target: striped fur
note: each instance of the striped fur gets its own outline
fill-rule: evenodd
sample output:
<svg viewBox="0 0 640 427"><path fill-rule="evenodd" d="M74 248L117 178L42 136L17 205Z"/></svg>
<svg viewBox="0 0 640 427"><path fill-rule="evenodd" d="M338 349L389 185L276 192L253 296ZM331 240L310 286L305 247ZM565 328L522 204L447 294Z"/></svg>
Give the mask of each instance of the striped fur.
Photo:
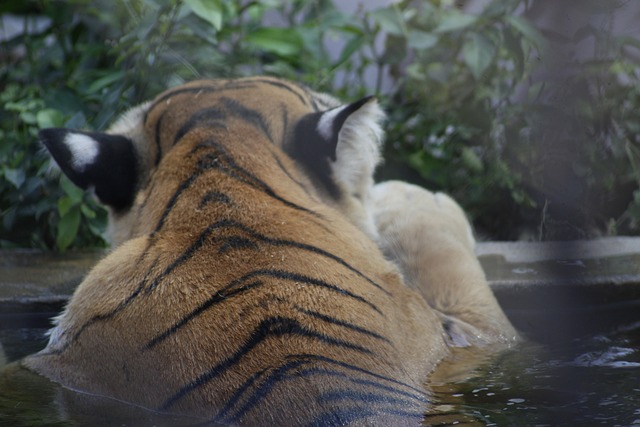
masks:
<svg viewBox="0 0 640 427"><path fill-rule="evenodd" d="M429 401L424 381L447 351L446 334L438 315L417 290L406 287L397 268L386 260L372 238L379 238L370 204L371 175L379 157L381 111L371 98L343 107L335 99L282 80L262 77L236 80L201 81L174 88L124 115L109 131L110 141L132 147L135 176L119 181L118 189L132 197L112 198L105 170L122 168L109 146L74 163L77 147L66 147L64 142L90 139L101 145L103 135L84 133L82 138L67 138L80 132L60 129L43 131L41 137L65 172L83 187L94 188L97 196L111 208L111 231L115 249L94 268L79 287L51 333L48 347L23 361L27 367L70 388L123 401L155 411L186 414L216 423L248 425L419 425Z"/></svg>

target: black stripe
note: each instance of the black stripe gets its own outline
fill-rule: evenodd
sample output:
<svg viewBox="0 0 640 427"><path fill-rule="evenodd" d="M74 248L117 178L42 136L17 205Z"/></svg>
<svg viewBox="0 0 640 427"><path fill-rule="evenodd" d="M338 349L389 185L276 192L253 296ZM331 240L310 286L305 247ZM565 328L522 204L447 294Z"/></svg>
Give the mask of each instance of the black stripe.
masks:
<svg viewBox="0 0 640 427"><path fill-rule="evenodd" d="M241 118L256 128L263 132L270 142L274 142L271 132L267 123L261 113L256 110L246 107L236 100L227 97L223 97L219 100L225 108L225 112L228 112Z"/></svg>
<svg viewBox="0 0 640 427"><path fill-rule="evenodd" d="M245 249L249 249L258 250L257 244L253 241L243 237L235 236L231 236L227 237L221 238L224 242L217 253L221 254L231 250Z"/></svg>
<svg viewBox="0 0 640 427"><path fill-rule="evenodd" d="M319 341L325 344L342 348L353 350L367 354L371 354L371 351L355 344L329 337L325 335L309 329L293 319L282 317L270 317L261 321L251 334L249 338L235 353L180 389L180 390L164 402L159 410L167 410L179 400L196 389L200 388L238 363L242 358L267 339L271 337L278 337L288 335L303 337Z"/></svg>
<svg viewBox="0 0 640 427"><path fill-rule="evenodd" d="M189 119L183 124L176 134L173 141L173 145L177 144L179 140L183 138L187 133L197 127L215 127L226 128L226 124L224 121L227 117L226 112L218 108L211 107L198 110L198 111L191 115Z"/></svg>
<svg viewBox="0 0 640 427"><path fill-rule="evenodd" d="M348 370L361 373L378 379L402 386L414 391L420 396L424 396L425 394L424 390L419 389L406 383L397 380L393 378L378 374L360 367L341 361L324 356L315 354L299 354L295 355L291 355L286 358L291 359L307 359L316 361L320 361L347 369ZM429 400L426 397L422 397L422 399L426 404Z"/></svg>
<svg viewBox="0 0 640 427"><path fill-rule="evenodd" d="M83 325L74 336L73 341L77 340L81 333L90 326L98 322L110 319L131 304L141 293L152 271L158 262L159 258L156 258L153 262L136 288L133 292L114 309L110 312L94 316L85 323ZM140 264L149 247L149 245L140 259L136 264Z"/></svg>
<svg viewBox="0 0 640 427"><path fill-rule="evenodd" d="M176 191L172 196L164 210L156 226L151 234L152 238L162 228L166 219L178 200L182 193L191 186L196 179L203 173L208 170L218 170L230 177L264 193L265 194L291 208L308 213L322 220L322 216L315 212L287 200L280 196L269 186L250 172L236 164L225 148L220 144L212 140L207 140L197 145L192 151L193 154L202 148L215 148L219 153L207 153L200 157L195 171L181 183Z"/></svg>
<svg viewBox="0 0 640 427"><path fill-rule="evenodd" d="M207 205L212 202L223 203L221 204L231 205L232 203L231 198L225 194L221 192L217 191L210 191L204 195L201 200L199 206L200 209L204 208Z"/></svg>
<svg viewBox="0 0 640 427"><path fill-rule="evenodd" d="M255 78L250 81L271 85L280 88L284 89L297 96L302 103L308 106L310 106L309 100L293 89L294 87L302 90L308 98L308 93L301 87L292 83L281 81L277 81L265 79Z"/></svg>
<svg viewBox="0 0 640 427"><path fill-rule="evenodd" d="M422 404L426 404L428 402L423 393L419 395L413 393L407 392L398 388L386 385L376 381L357 378L348 375L341 371L322 368L310 368L298 372L297 375L302 377L307 376L319 375L334 376L346 379L355 384L372 387L373 388L386 391L390 393L400 395L406 397Z"/></svg>
<svg viewBox="0 0 640 427"><path fill-rule="evenodd" d="M278 201L291 208L308 213L318 218L322 218L318 213L291 202L278 195L271 187L252 173L235 163L235 162L224 146L219 143L209 139L206 143L214 148L219 152L214 155L209 153L201 157L197 168L204 169L217 169L223 172L229 176L254 188L264 193L270 197Z"/></svg>
<svg viewBox="0 0 640 427"><path fill-rule="evenodd" d="M294 307L297 311L304 314L326 322L350 329L356 332L370 336L379 340L381 340L392 346L393 346L392 342L387 338L377 333L361 327L352 323L337 319L335 317L320 313L315 311L304 309L300 307Z"/></svg>
<svg viewBox="0 0 640 427"><path fill-rule="evenodd" d="M265 369L260 371L253 375L239 388L234 393L213 421L225 424L235 424L250 410L255 406L270 392L274 385L284 379L287 372L297 368L302 365L309 363L308 361L300 360L288 362L271 371L270 375L266 378L238 410L235 411L234 415L230 417L227 415L251 386L268 371Z"/></svg>
<svg viewBox="0 0 640 427"><path fill-rule="evenodd" d="M186 179L182 182L172 196L164 210L156 226L149 236L154 237L156 233L158 233L164 224L165 221L171 211L184 191L188 189L202 173L202 170L197 170Z"/></svg>
<svg viewBox="0 0 640 427"><path fill-rule="evenodd" d="M155 142L157 151L155 161L155 167L159 164L162 156L161 137L161 129L164 118L167 111L168 110L164 110L159 116L155 126Z"/></svg>
<svg viewBox="0 0 640 427"><path fill-rule="evenodd" d="M146 290L147 294L154 290L162 280L176 268L188 261L204 244L207 240L214 228L208 227L184 252L170 264L166 267L162 273L157 276Z"/></svg>
<svg viewBox="0 0 640 427"><path fill-rule="evenodd" d="M340 287L315 278L288 271L271 269L264 269L250 272L239 278L232 281L223 288L215 292L215 294L174 324L168 329L161 333L146 344L145 349L150 349L175 333L189 322L213 306L228 299L233 296L263 285L264 283L260 281L255 281L248 285L241 285L245 282L260 277L267 277L295 282L296 283L304 283L313 286L324 288L365 304L384 317L384 315L375 305L364 298ZM177 265L177 260L169 267L155 280L147 291L148 293L157 286L162 277ZM201 238L191 247L198 245L200 241L204 239L201 234Z"/></svg>
<svg viewBox="0 0 640 427"><path fill-rule="evenodd" d="M228 81L223 85L221 85L224 81L211 80L209 85L205 84L200 86L180 87L174 90L170 90L154 100L147 110L144 116L144 123L146 124L148 117L152 110L164 101L178 95L192 93L208 93L251 88L255 88L255 84L247 81L238 81L234 80Z"/></svg>
<svg viewBox="0 0 640 427"><path fill-rule="evenodd" d="M237 389L225 405L216 416L213 422L225 424L225 425L233 423L230 419L226 419L227 415L236 404L245 392L261 377L262 377L267 370L263 369L252 375L241 387ZM236 419L242 417L237 415L232 418ZM244 406L247 406L246 402Z"/></svg>
<svg viewBox="0 0 640 427"><path fill-rule="evenodd" d="M226 228L237 228L248 234L255 239L274 246L285 246L292 247L314 253L330 259L340 264L356 274L389 296L393 294L365 275L341 258L329 252L315 246L291 240L283 239L271 238L261 234L250 228L234 220L221 220L212 225L215 228L221 227Z"/></svg>
<svg viewBox="0 0 640 427"><path fill-rule="evenodd" d="M69 341L61 348L55 351L39 354L43 356L60 354L66 350L72 344L77 341L80 336L87 328L96 323L110 319L129 305L134 301L144 288L146 283L152 271L158 262L158 258L156 258L151 265L134 291L114 309L109 312L93 316L82 325ZM136 262L138 265L142 263L150 246L149 243ZM61 335L60 338L67 334L68 330L64 330Z"/></svg>
<svg viewBox="0 0 640 427"><path fill-rule="evenodd" d="M149 350L176 332L177 330L209 308L221 302L225 299L250 290L256 287L262 286L264 282L258 281L253 282L229 291L230 292L224 294L218 292L210 298L168 329L151 340L145 345L144 350Z"/></svg>
<svg viewBox="0 0 640 427"><path fill-rule="evenodd" d="M417 395L375 381L358 378L348 375L344 372L325 368L315 367L298 370L298 368L314 363L308 359L293 359L274 369L270 373L256 388L251 395L246 398L244 404L233 413L232 417L228 414L258 379L265 376L266 370L262 370L251 376L233 395L221 410L214 420L226 424L236 424L250 411L262 401L279 382L319 375L336 377L360 386L370 387L377 390L404 397L412 400L412 402L394 397L388 397L387 401L393 400L406 406L423 406L427 403L423 395ZM330 395L324 395L325 400L336 400Z"/></svg>
<svg viewBox="0 0 640 427"><path fill-rule="evenodd" d="M333 260L339 263L366 280L377 288L390 295L390 293L346 262L340 258L332 254L314 246L292 241L268 238L233 220L221 220L208 226L198 237L181 255L165 268L163 272L155 278L146 292L148 293L157 287L162 280L176 268L189 260L205 243L209 237L215 230L223 228L238 228L249 234L255 239L276 246L288 246L304 250L315 253ZM225 289L229 289L238 280L247 280L242 278L230 283ZM377 308L367 301L364 301L381 314L383 314Z"/></svg>
<svg viewBox="0 0 640 427"><path fill-rule="evenodd" d="M208 84L204 84L200 86L184 87L170 90L154 100L145 113L143 121L146 125L150 112L163 102L175 96L188 93L208 93L255 88L255 83L261 83L277 87L288 91L296 96L304 105L310 106L309 98L311 97L307 90L303 87L292 83L288 84L283 81L276 81L265 79L255 78L253 79L246 79L225 81L213 80ZM294 87L302 90L306 97L297 92Z"/></svg>

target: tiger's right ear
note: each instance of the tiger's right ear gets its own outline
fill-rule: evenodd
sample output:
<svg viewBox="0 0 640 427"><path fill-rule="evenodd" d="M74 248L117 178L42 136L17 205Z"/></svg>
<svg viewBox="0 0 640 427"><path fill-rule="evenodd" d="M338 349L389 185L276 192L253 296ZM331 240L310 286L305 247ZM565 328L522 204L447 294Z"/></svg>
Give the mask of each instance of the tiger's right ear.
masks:
<svg viewBox="0 0 640 427"><path fill-rule="evenodd" d="M137 157L133 143L130 139L123 136L94 132L84 132L61 128L49 128L39 131L39 139L46 147L62 170L74 184L83 189L93 189L100 202L118 211L126 209L133 203L139 175Z"/></svg>

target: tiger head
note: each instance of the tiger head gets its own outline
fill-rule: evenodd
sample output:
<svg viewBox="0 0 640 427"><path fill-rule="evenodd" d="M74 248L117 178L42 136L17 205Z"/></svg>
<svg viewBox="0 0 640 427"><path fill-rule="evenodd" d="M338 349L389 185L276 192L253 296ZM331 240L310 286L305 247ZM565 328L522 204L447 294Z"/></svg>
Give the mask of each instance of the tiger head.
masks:
<svg viewBox="0 0 640 427"><path fill-rule="evenodd" d="M140 105L127 112L104 133L88 132L58 128L45 129L40 132L40 138L65 174L79 187L92 190L100 202L109 208L109 229L106 235L115 246L145 231L133 223L135 205L143 202L138 200L166 155L186 134L199 128L210 127L226 128L229 120L241 121L262 133L274 147L282 150L295 161L296 175L302 171L301 185L328 204L338 208L355 224L372 238L377 236L368 207L373 172L380 160L380 149L383 133L380 125L385 116L374 97L367 97L350 104L343 104L329 95L315 92L302 85L270 77L257 77L231 80L197 81L169 90L152 101ZM273 152L265 162L282 161Z"/></svg>
<svg viewBox="0 0 640 427"><path fill-rule="evenodd" d="M98 199L109 207L114 250L98 263L81 283L51 331L47 348L23 361L28 368L69 388L158 411L185 414L229 424L256 425L342 425L357 420L362 425L418 425L428 400L423 381L446 352L442 328L424 298L405 285L397 268L386 260L373 239L376 233L368 204L373 169L379 161L382 113L373 97L345 105L297 84L265 77L230 80L200 81L173 88L125 114L106 134L60 129L43 129L41 138L65 174L80 187L93 189Z"/></svg>

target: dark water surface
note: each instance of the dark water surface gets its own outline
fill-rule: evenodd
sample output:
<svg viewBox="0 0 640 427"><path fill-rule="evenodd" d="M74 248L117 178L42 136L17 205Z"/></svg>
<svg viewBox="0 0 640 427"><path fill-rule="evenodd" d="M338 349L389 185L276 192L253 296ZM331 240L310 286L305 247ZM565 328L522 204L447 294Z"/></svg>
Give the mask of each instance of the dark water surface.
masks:
<svg viewBox="0 0 640 427"><path fill-rule="evenodd" d="M523 426L640 426L640 279L640 255L635 254L579 260L562 253L544 261L510 260L503 257L484 257L483 263L499 301L518 330L527 338L525 342L497 355L465 350L456 351L439 371L447 373L433 379L434 406L426 415L426 425ZM44 347L50 318L58 312L86 269L95 262L96 255L49 259L37 254L0 254L0 365L17 360ZM191 426L200 424L199 420L155 414L111 400L71 392L25 371L15 375L3 375L0 370L0 426Z"/></svg>
<svg viewBox="0 0 640 427"><path fill-rule="evenodd" d="M586 335L560 344L556 341L548 343L527 342L493 357L462 351L455 353L447 364L454 373L449 377L433 385L435 404L426 417L427 425L547 426L573 425L578 426L640 426L640 321L618 325L608 330ZM79 409L77 414L73 410L84 406L69 404L69 396L74 394L49 385L43 385L28 375L10 384L0 383L0 426L141 425L192 425L197 423L189 419L155 416L123 406L128 414L123 416L121 407L114 402L113 420L103 412L88 414ZM46 321L41 317L39 322L32 316L27 327L0 328L0 340L8 363L38 350L46 344Z"/></svg>
<svg viewBox="0 0 640 427"><path fill-rule="evenodd" d="M469 377L434 385L436 405L430 414L441 414L442 425L535 426L640 426L640 322L620 325L605 333L594 334L560 344L556 342L548 344L526 343L506 352L477 368ZM440 425L435 420L428 415L427 420L433 425Z"/></svg>

